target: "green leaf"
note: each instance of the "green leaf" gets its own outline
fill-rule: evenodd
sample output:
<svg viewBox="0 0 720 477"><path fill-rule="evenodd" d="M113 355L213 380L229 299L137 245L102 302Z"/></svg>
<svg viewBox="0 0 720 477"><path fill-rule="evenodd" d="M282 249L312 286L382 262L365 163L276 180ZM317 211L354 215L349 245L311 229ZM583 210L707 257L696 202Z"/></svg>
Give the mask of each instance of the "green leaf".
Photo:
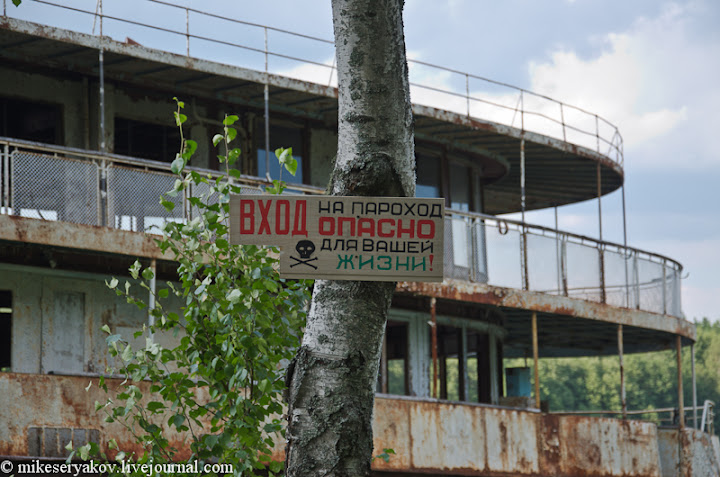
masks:
<svg viewBox="0 0 720 477"><path fill-rule="evenodd" d="M128 362L132 360L133 354L130 344L127 344L124 349L122 353L121 357L123 361Z"/></svg>
<svg viewBox="0 0 720 477"><path fill-rule="evenodd" d="M240 119L237 115L229 115L228 117L227 115L223 121L223 125L226 126L230 126L234 124L234 123Z"/></svg>
<svg viewBox="0 0 720 477"><path fill-rule="evenodd" d="M169 212L173 210L175 207L175 203L171 201L169 201L161 197L160 200L161 205Z"/></svg>
<svg viewBox="0 0 720 477"><path fill-rule="evenodd" d="M179 127L180 126L187 120L187 116L183 114L176 111L173 114L175 118L176 125Z"/></svg>
<svg viewBox="0 0 720 477"><path fill-rule="evenodd" d="M280 164L284 164L290 159L288 158L292 158L292 148L279 148L275 150L275 154Z"/></svg>
<svg viewBox="0 0 720 477"><path fill-rule="evenodd" d="M189 160L196 151L198 146L196 141L187 139L185 142L185 147L182 156L184 159Z"/></svg>
<svg viewBox="0 0 720 477"><path fill-rule="evenodd" d="M184 108L185 104L184 102L179 100L177 97L173 97L173 99L176 103L179 108Z"/></svg>
<svg viewBox="0 0 720 477"><path fill-rule="evenodd" d="M218 144L224 140L224 136L220 134L215 134L213 137L212 141L214 146L217 147Z"/></svg>
<svg viewBox="0 0 720 477"><path fill-rule="evenodd" d="M88 385L84 388L86 392L90 392L89 391L92 386L92 381L90 381Z"/></svg>
<svg viewBox="0 0 720 477"><path fill-rule="evenodd" d="M107 334L111 334L111 331L108 324L106 324L101 327L101 330L107 333Z"/></svg>
<svg viewBox="0 0 720 477"><path fill-rule="evenodd" d="M154 412L161 409L165 409L165 405L163 403L156 401L151 401L146 406L149 411Z"/></svg>
<svg viewBox="0 0 720 477"><path fill-rule="evenodd" d="M146 280L150 280L154 278L154 274L151 268L145 268L142 273L142 277Z"/></svg>
<svg viewBox="0 0 720 477"><path fill-rule="evenodd" d="M180 174L184 168L186 163L185 159L180 155L178 154L171 164L171 171L175 174Z"/></svg>
<svg viewBox="0 0 720 477"><path fill-rule="evenodd" d="M234 140L236 138L237 134L237 130L233 128L229 127L226 127L225 130L227 137L227 141L230 142Z"/></svg>
<svg viewBox="0 0 720 477"><path fill-rule="evenodd" d="M227 295L227 299L232 303L238 303L243 295L239 289L234 289Z"/></svg>
<svg viewBox="0 0 720 477"><path fill-rule="evenodd" d="M167 288L163 288L159 290L158 291L158 296L161 298L167 298L169 295L169 291Z"/></svg>
<svg viewBox="0 0 720 477"><path fill-rule="evenodd" d="M185 418L183 415L179 414L174 414L170 419L168 423L171 425L175 425L176 429L183 425Z"/></svg>
<svg viewBox="0 0 720 477"><path fill-rule="evenodd" d="M13 4L17 7L21 4L22 0L12 0Z"/></svg>
<svg viewBox="0 0 720 477"><path fill-rule="evenodd" d="M142 267L141 263L140 263L137 259L129 269L129 271L133 279L138 279L139 274ZM128 288L128 284L126 281L126 289Z"/></svg>
<svg viewBox="0 0 720 477"><path fill-rule="evenodd" d="M110 289L114 289L116 288L118 284L118 280L114 277L110 280L109 284L106 280L106 284Z"/></svg>
<svg viewBox="0 0 720 477"><path fill-rule="evenodd" d="M297 170L298 164L296 159L292 157L291 157L289 161L285 163L285 167L288 172L292 175L295 176Z"/></svg>

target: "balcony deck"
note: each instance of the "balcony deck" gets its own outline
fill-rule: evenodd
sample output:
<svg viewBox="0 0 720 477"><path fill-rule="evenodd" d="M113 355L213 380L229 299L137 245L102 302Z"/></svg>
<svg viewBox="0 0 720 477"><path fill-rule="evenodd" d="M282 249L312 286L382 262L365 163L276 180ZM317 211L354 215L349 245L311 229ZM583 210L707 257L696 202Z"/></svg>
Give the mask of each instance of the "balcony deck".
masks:
<svg viewBox="0 0 720 477"><path fill-rule="evenodd" d="M625 324L625 352L650 351L672 347L676 335L682 336L686 345L695 340L695 326L681 318L680 293L682 266L671 259L653 253L546 228L500 219L488 215L463 213L447 209L446 214L445 283L431 284L399 283L398 295L422 301L427 296L451 302L497 306L504 311L508 333L505 352L508 357L525 355L531 347L530 314L537 311L540 323L541 357L613 354L617 353L616 324ZM175 179L167 164L95 152L0 138L0 177L12 169L13 181L1 181L5 186L0 214L0 240L14 245L6 248L6 262L47 266L47 251L39 251L50 246L57 267L123 275L134 257L159 260L161 278L173 278L171 258L160 254L151 239L139 232L151 232L168 220L184 220L188 197L175 197L176 207L171 214L158 205L158 197L171 188ZM244 176L240 181L248 193L259 193L263 180ZM319 189L294 185L298 193L320 193Z"/></svg>

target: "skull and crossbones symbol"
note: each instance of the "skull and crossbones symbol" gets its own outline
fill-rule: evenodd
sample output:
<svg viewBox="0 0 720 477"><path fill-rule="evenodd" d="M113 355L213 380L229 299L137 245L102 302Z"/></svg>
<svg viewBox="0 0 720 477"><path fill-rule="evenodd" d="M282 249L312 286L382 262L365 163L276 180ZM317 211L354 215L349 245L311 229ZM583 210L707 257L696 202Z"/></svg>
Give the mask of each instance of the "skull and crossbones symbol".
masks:
<svg viewBox="0 0 720 477"><path fill-rule="evenodd" d="M292 268L298 265L306 265L315 269L318 267L308 262L310 262L318 260L318 257L310 258L316 249L315 245L312 241L308 240L302 240L297 243L296 248L297 253L299 254L299 258L291 255L290 258L296 262L289 266Z"/></svg>

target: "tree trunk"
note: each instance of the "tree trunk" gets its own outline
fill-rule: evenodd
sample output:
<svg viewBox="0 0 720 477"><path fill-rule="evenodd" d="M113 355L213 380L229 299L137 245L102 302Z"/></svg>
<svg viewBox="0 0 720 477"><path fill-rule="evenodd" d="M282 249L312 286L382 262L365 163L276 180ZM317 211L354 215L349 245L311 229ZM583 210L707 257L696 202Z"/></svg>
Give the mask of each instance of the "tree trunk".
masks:
<svg viewBox="0 0 720 477"><path fill-rule="evenodd" d="M395 283L352 281L316 281L302 345L288 373L289 424L286 469L288 476L364 476L369 474L373 451L372 434L372 417L374 396L384 331ZM412 118L402 22L402 0L332 0L339 85L338 151L329 191L333 196L415 196L414 148Z"/></svg>

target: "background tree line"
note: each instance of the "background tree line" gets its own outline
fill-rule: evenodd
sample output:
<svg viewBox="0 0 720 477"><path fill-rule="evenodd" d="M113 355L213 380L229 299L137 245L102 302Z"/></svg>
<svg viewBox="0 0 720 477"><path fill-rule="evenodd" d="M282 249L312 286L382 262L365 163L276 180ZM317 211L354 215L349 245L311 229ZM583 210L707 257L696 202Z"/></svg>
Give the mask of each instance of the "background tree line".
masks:
<svg viewBox="0 0 720 477"><path fill-rule="evenodd" d="M541 359L539 365L541 399L548 402L550 411L583 410L621 410L619 361L617 355L603 357L563 358ZM625 355L625 376L627 405L629 410L669 408L677 407L677 371L675 349L666 351ZM708 399L720 405L720 321L712 322L705 318L697 323L697 341L695 345L697 392L698 406ZM682 362L684 401L686 407L692 406L691 350L687 345L682 352ZM665 413L641 416L650 419L663 419L666 424L670 416ZM692 426L691 412L686 412L686 424ZM699 421L703 410L698 410ZM720 422L716 416L715 426Z"/></svg>

